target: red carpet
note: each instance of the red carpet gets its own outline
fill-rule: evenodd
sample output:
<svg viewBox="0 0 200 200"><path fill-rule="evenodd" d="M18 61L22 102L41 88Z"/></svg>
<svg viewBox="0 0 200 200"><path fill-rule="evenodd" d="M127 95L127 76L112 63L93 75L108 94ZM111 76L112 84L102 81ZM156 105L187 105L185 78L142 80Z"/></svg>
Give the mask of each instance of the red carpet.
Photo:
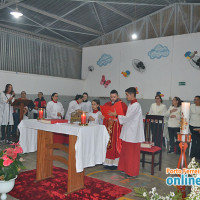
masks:
<svg viewBox="0 0 200 200"><path fill-rule="evenodd" d="M73 193L66 196L64 194L67 190L67 170L61 169L63 168L54 167L53 173L55 176L55 178L48 179L35 183L36 170L32 170L25 172L20 173L20 174L16 180L15 186L13 190L9 194L14 197L21 200L62 200L60 199L73 200L113 200L123 196L128 193L133 192L130 189L122 187L102 181L101 180L85 176L85 186L86 188Z"/></svg>

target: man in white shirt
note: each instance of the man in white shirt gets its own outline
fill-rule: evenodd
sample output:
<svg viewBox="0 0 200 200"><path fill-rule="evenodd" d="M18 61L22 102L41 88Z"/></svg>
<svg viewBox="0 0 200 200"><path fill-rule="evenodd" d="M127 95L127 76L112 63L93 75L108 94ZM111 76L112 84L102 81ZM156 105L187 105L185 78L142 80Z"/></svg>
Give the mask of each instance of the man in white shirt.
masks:
<svg viewBox="0 0 200 200"><path fill-rule="evenodd" d="M140 161L140 143L145 141L144 134L143 120L141 107L136 98L136 88L132 87L129 88L125 90L126 95L126 99L130 102L128 109L125 116L120 115L118 116L116 112L110 113L111 116L115 116L118 117L120 125L123 125L120 137L122 140L122 149L120 155L119 163L118 165L118 169L126 173L127 174L127 178L131 178L139 175Z"/></svg>
<svg viewBox="0 0 200 200"><path fill-rule="evenodd" d="M192 143L190 156L191 158L195 157L196 159L200 159L200 132L194 130L200 128L200 96L195 96L194 100L194 104L191 104L190 109L190 121L189 126L190 124L190 130L192 134Z"/></svg>

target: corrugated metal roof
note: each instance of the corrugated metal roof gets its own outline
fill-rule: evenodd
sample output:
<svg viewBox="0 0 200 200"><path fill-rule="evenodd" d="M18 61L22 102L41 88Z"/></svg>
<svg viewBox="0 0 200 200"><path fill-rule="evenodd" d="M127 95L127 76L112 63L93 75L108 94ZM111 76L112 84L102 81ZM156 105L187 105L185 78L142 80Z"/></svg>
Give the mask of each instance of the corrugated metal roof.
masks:
<svg viewBox="0 0 200 200"><path fill-rule="evenodd" d="M88 3L78 8L78 9L64 17L64 18L78 23L94 29L102 32L101 27L98 21L97 15L95 13L94 6L93 8L93 3Z"/></svg>
<svg viewBox="0 0 200 200"><path fill-rule="evenodd" d="M70 12L79 6L83 4L84 4L84 2L74 1L55 0L54 0L28 0L26 1L22 2L26 4L37 8L48 12L51 13L55 14L59 16L62 16Z"/></svg>
<svg viewBox="0 0 200 200"><path fill-rule="evenodd" d="M102 23L104 31L107 33L118 28L131 22L132 21L128 19L124 17L123 17L118 14L114 12L113 12L105 7L102 6L97 3L95 3L96 9L99 15L101 23Z"/></svg>
<svg viewBox="0 0 200 200"><path fill-rule="evenodd" d="M4 0L5 4L0 6L0 24L6 25L11 28L13 27L33 33L42 35L58 39L62 41L66 41L80 46L98 37L130 23L167 6L174 3L200 3L200 0L98 0L94 1L86 0L28 0L20 1L17 5L19 10L23 13L23 17L16 19L9 14L11 10L16 9L16 2L9 0Z"/></svg>

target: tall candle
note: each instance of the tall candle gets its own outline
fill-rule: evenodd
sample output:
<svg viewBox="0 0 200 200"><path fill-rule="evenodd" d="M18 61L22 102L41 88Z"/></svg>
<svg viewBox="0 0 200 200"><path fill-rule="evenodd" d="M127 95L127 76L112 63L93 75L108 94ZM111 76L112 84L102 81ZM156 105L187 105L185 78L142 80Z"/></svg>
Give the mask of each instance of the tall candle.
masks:
<svg viewBox="0 0 200 200"><path fill-rule="evenodd" d="M190 103L188 102L184 102L182 103L181 112L181 122L180 124L181 134L188 134L189 132L189 119L190 107Z"/></svg>
<svg viewBox="0 0 200 200"><path fill-rule="evenodd" d="M81 124L86 124L86 115L83 111L83 114L81 116Z"/></svg>
<svg viewBox="0 0 200 200"><path fill-rule="evenodd" d="M41 107L39 110L39 119L42 119L43 117L43 109Z"/></svg>

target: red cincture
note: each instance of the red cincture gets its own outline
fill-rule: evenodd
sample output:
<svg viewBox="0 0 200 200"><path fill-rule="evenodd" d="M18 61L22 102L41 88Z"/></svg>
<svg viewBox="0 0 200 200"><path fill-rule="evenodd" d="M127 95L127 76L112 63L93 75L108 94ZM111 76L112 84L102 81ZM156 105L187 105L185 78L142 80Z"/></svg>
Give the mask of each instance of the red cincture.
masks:
<svg viewBox="0 0 200 200"><path fill-rule="evenodd" d="M132 104L138 102L137 99L135 99L130 102Z"/></svg>
<svg viewBox="0 0 200 200"><path fill-rule="evenodd" d="M93 113L96 113L100 110L93 110Z"/></svg>

